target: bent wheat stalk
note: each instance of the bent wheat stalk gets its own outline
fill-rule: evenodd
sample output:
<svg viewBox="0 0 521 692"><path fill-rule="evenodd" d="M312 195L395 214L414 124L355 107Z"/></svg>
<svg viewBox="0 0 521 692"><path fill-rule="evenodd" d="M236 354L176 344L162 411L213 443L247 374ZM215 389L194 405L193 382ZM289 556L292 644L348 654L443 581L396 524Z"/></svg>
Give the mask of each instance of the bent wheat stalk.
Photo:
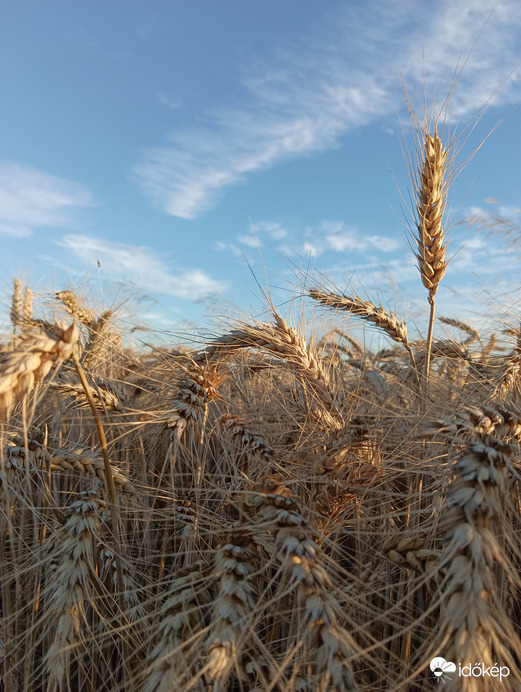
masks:
<svg viewBox="0 0 521 692"><path fill-rule="evenodd" d="M406 323L400 321L396 315L391 311L387 312L382 306L375 306L372 302L364 300L357 295L351 296L322 291L317 289L312 289L308 292L310 297L325 306L347 311L368 321L372 322L385 331L392 340L403 345L407 350L412 360L413 368L415 367L415 361L413 352L408 340Z"/></svg>
<svg viewBox="0 0 521 692"><path fill-rule="evenodd" d="M105 478L109 496L109 502L111 518L111 525L116 553L115 559L120 609L122 619L125 612L124 595L124 581L121 557L122 553L121 548L121 539L117 509L117 503L115 486L105 433L98 410L97 410L93 395L77 353L73 351L71 357L84 390L90 406L95 422L100 442L104 464Z"/></svg>

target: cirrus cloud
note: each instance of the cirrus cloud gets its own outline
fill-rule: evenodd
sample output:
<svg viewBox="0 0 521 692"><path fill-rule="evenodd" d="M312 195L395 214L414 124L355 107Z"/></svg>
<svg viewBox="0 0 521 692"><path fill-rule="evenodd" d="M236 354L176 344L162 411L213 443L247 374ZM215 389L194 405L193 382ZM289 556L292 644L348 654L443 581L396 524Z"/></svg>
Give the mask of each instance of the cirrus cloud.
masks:
<svg viewBox="0 0 521 692"><path fill-rule="evenodd" d="M132 285L147 292L165 294L179 298L197 300L202 299L216 292L224 291L227 287L227 283L215 279L201 269L178 269L172 272L168 265L152 248L145 246L137 246L84 235L74 235L70 234L63 237L57 244L70 251L80 260L91 267L95 267L99 263L109 279Z"/></svg>
<svg viewBox="0 0 521 692"><path fill-rule="evenodd" d="M289 159L339 146L343 137L355 128L394 116L400 105L400 73L412 93L423 93L424 79L429 92L442 85L444 95L454 78L454 67L463 64L479 35L479 41L458 80L457 88L451 98L451 111L456 116L473 116L488 101L520 60L516 40L521 24L521 5L515 0L471 0L465 3L440 0L433 15L429 5L410 0L390 4L385 0L371 0L365 4L346 8L344 16L330 18L330 24L317 28L315 35L283 47L264 64L244 76L242 104L232 106L223 104L197 116L202 125L171 132L165 145L145 150L133 170L135 180L150 199L168 214L187 219L194 218L216 205L227 187L235 185L255 172L269 168ZM514 103L520 100L520 75L513 75L501 91L498 102Z"/></svg>
<svg viewBox="0 0 521 692"><path fill-rule="evenodd" d="M4 160L0 165L0 234L21 237L31 236L36 229L44 227L63 227L71 224L74 212L79 208L93 206L94 202L90 191L83 185L36 169L32 167Z"/></svg>

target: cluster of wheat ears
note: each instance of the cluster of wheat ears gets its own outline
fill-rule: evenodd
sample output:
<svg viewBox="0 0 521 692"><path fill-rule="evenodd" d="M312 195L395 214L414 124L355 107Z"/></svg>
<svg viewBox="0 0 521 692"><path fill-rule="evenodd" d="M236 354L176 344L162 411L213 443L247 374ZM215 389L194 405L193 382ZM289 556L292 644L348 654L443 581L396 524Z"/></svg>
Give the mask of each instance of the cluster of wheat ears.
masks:
<svg viewBox="0 0 521 692"><path fill-rule="evenodd" d="M444 211L452 173L452 142L444 143L437 119L432 126L416 121L417 159L414 163L414 247L430 313L427 336L410 341L405 323L389 310L359 297L308 286L306 300L341 323L324 335L300 333L272 307L265 322L246 320L195 349L152 348L140 351L123 346L111 312L97 313L70 290L54 294L54 312L70 319L52 323L33 315L32 292L15 279L11 313L13 329L0 352L0 560L1 564L0 689L4 692L143 691L270 691L433 690L436 683L428 664L436 655L463 664L509 667L500 689L520 689L521 431L520 393L521 333L510 329L500 347L463 322L445 320L460 340L434 339L434 299L448 264ZM363 348L346 330L345 323L368 322L394 344L376 353ZM497 690L496 677L445 679L444 690Z"/></svg>

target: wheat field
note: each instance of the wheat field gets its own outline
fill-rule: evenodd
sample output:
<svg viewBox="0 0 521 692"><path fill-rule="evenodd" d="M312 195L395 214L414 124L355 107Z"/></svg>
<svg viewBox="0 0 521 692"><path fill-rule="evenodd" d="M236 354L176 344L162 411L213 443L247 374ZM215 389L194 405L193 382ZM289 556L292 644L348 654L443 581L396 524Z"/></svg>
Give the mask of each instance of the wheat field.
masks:
<svg viewBox="0 0 521 692"><path fill-rule="evenodd" d="M444 690L521 690L520 654L521 464L521 331L499 325L496 339L454 318L435 318L435 300L448 264L445 201L452 174L452 142L445 142L436 120L432 125L416 122L417 158L412 165L415 206L413 243L429 320L427 334L410 334L400 316L368 299L329 290L318 282L303 289L303 300L330 328L290 324L272 304L264 321L246 320L224 329L201 346L131 349L111 310L99 311L68 289L52 295L51 310L35 310L31 289L14 280L11 311L12 333L4 338L0 355L1 486L0 689L4 692L324 691L434 690L438 682L429 666L433 657L510 672L500 682L494 674L444 679ZM350 326L362 323L381 333L387 347L373 352L356 341ZM436 336L442 323L454 332L451 340Z"/></svg>

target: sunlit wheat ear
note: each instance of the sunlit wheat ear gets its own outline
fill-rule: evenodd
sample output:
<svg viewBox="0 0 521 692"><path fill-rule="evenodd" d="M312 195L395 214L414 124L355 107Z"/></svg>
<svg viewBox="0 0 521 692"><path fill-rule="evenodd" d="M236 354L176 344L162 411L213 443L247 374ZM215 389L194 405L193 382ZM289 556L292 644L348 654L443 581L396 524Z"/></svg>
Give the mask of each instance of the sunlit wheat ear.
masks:
<svg viewBox="0 0 521 692"><path fill-rule="evenodd" d="M3 445L3 452L5 457L4 470L11 482L18 476L20 481L27 480L27 475L21 471L34 471L47 467L55 478L61 475L70 477L75 474L89 478L97 478L103 482L105 476L103 459L83 447L72 449L62 448L55 450L49 448L33 440L29 440L28 448L25 447L25 440L23 435L9 435L9 442L16 443ZM135 498L135 489L127 476L120 470L112 464L111 468L114 485L118 492L123 492L128 499Z"/></svg>
<svg viewBox="0 0 521 692"><path fill-rule="evenodd" d="M221 370L219 362L213 363L202 358L200 362L193 361L188 370L177 381L178 390L172 403L172 407L168 414L166 425L167 429L171 430L171 436L173 440L180 439L187 426L191 427L193 434L198 433L201 441L205 426L205 422L208 411L208 404L219 396L219 388L227 376Z"/></svg>
<svg viewBox="0 0 521 692"><path fill-rule="evenodd" d="M447 157L448 151L443 145L435 127L433 134L425 133L423 152L416 188L417 202L416 200L418 238L416 239L417 255L422 282L429 292L429 299L433 299L438 289L439 284L445 273L447 265L446 256L447 245L443 225L443 215L446 209L447 165Z"/></svg>
<svg viewBox="0 0 521 692"><path fill-rule="evenodd" d="M351 661L357 657L358 646L350 633L341 625L342 609L332 593L332 581L324 565L325 556L314 538L312 528L302 514L296 501L287 495L286 489L268 481L263 486L259 484L261 492L251 497L248 504L257 508L258 518L265 527L272 525L277 549L277 557L283 566L287 589L295 595L295 616L300 620L302 641L310 652L315 666L314 674L316 690L334 690L338 692L351 692L358 689Z"/></svg>
<svg viewBox="0 0 521 692"><path fill-rule="evenodd" d="M23 304L22 311L22 329L26 331L31 328L33 319L33 293L30 287L26 287L24 294Z"/></svg>
<svg viewBox="0 0 521 692"><path fill-rule="evenodd" d="M445 324L452 326L468 334L468 338L464 341L464 345L469 348L472 344L481 339L479 331L473 327L457 319L450 318L441 316L439 320Z"/></svg>
<svg viewBox="0 0 521 692"><path fill-rule="evenodd" d="M106 542L103 533L103 516L106 511L106 504L94 492L82 494L80 498L71 505L68 519L65 525L50 537L48 547L54 566L48 580L48 592L44 598L46 618L41 621L51 642L44 660L48 678L48 690L70 689L67 677L69 673L71 659L76 660L78 646L90 648L93 643L85 639L87 633L92 626L93 610L91 605L95 603L97 583L97 546Z"/></svg>
<svg viewBox="0 0 521 692"><path fill-rule="evenodd" d="M215 602L214 613L208 641L208 673L213 678L224 682L234 668L241 670L241 651L247 641L251 626L249 622L257 600L256 591L251 576L255 570L255 553L251 548L251 538L248 532L239 530L235 533L231 534L227 542L218 549L215 567L215 576L220 577L220 588Z"/></svg>
<svg viewBox="0 0 521 692"><path fill-rule="evenodd" d="M501 601L500 590L501 580L515 583L519 589L519 578L503 546L504 537L512 541L512 527L507 524L506 508L510 459L516 448L491 436L477 435L475 441L468 443L463 455L454 468L455 476L448 489L448 505L442 521L448 532L448 543L443 550L438 564L444 575L440 588L441 613L439 631L443 641L443 650L448 660L482 662L487 666L494 666L500 661L516 670L515 658L521 647L521 642ZM472 680L462 679L451 689L466 690L482 689L491 691L497 689L495 681L480 680L479 689Z"/></svg>
<svg viewBox="0 0 521 692"><path fill-rule="evenodd" d="M191 688L188 684L200 670L194 661L199 662L204 649L204 614L208 607L208 596L204 584L208 579L208 569L201 560L190 566L179 570L168 588L168 597L159 610L156 643L149 656L149 669L144 687L144 692L171 692L175 689L200 689L200 687Z"/></svg>
<svg viewBox="0 0 521 692"><path fill-rule="evenodd" d="M67 406L71 408L83 409L89 407L89 402L85 394L84 388L80 384L58 381L54 383L54 388L68 399ZM116 393L107 387L98 386L96 382L96 387L92 389L92 395L96 404L96 408L102 411L124 411Z"/></svg>
<svg viewBox="0 0 521 692"><path fill-rule="evenodd" d="M298 333L277 313L273 310L274 324L249 325L245 324L212 342L197 358L204 358L211 362L217 359L229 359L242 349L260 349L285 362L288 368L302 384L303 397L308 404L308 412L335 427L341 427L341 415L337 407L336 394L331 385L329 374L322 360Z"/></svg>
<svg viewBox="0 0 521 692"><path fill-rule="evenodd" d="M60 299L68 313L77 319L79 323L88 326L92 326L95 320L93 313L89 310L82 307L79 302L75 294L71 291L61 291L56 293L56 296Z"/></svg>
<svg viewBox="0 0 521 692"><path fill-rule="evenodd" d="M329 307L339 310L348 311L355 315L373 323L386 332L389 337L395 342L402 343L409 352L414 364L414 357L408 340L406 323L402 321L391 311L387 311L381 306L376 306L371 302L363 299L356 295L352 296L323 291L318 289L310 289L309 296L323 305Z"/></svg>
<svg viewBox="0 0 521 692"><path fill-rule="evenodd" d="M53 332L49 331L39 333L23 335L13 352L5 353L0 356L0 421L7 419L16 405L30 392L34 384L44 379L51 369L55 358L59 361L67 360L72 354L78 339L78 333L75 323L68 328L56 325Z"/></svg>
<svg viewBox="0 0 521 692"><path fill-rule="evenodd" d="M492 436L498 440L508 442L519 441L521 437L521 413L519 409L514 410L498 405L490 406L483 404L469 404L447 417L434 421L424 429L423 434L429 436L438 436L452 442L460 444L479 441L483 435Z"/></svg>
<svg viewBox="0 0 521 692"><path fill-rule="evenodd" d="M15 332L20 324L22 312L22 285L19 279L15 278L13 281L13 290L11 306L10 313L10 318L13 328L13 332Z"/></svg>
<svg viewBox="0 0 521 692"><path fill-rule="evenodd" d="M425 379L428 381L435 310L435 296L447 267L446 252L447 246L443 224L443 216L446 208L447 198L447 158L448 150L444 147L435 127L432 135L425 130L423 145L416 184L417 237L415 238L419 268L422 282L427 289L430 311L425 364Z"/></svg>

